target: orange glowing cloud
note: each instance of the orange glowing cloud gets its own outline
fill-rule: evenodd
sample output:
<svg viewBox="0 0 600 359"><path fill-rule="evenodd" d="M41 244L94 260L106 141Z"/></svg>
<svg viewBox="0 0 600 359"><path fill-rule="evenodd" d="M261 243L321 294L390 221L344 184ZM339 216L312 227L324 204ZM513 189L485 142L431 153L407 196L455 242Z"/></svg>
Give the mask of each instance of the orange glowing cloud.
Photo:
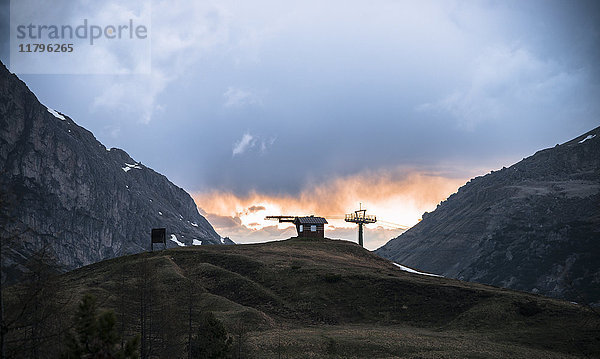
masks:
<svg viewBox="0 0 600 359"><path fill-rule="evenodd" d="M285 194L273 195L254 191L243 196L221 191L197 192L192 195L198 206L219 233L240 243L284 238L276 236L293 234L288 225L281 225L275 222L265 220L266 215L308 215L312 214L326 217L329 222L327 237L333 237L334 232L347 237L349 229L355 226L343 221L343 215L358 209L359 202L363 202L363 208L367 208L369 214L375 214L381 220L385 220L387 224L376 224L369 227L378 228L382 234L386 229L396 231L384 234L390 236L387 240L403 231L389 226L389 221L410 227L418 222L423 212L433 210L436 205L458 189L467 179L450 178L435 174L431 174L415 171L397 171L365 172L345 177L338 177L322 183L308 184L296 195Z"/></svg>

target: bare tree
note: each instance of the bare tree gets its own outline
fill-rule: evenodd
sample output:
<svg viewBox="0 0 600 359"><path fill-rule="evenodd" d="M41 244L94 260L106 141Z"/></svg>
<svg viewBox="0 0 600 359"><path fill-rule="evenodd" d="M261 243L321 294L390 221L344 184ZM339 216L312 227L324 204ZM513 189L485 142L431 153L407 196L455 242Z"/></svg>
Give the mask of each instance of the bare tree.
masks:
<svg viewBox="0 0 600 359"><path fill-rule="evenodd" d="M63 322L62 317L69 299L60 295L59 283L56 279L60 272L58 268L47 238L54 238L57 234L40 233L16 218L11 213L11 207L19 201L15 194L7 190L4 184L0 183L0 359L10 357L11 353L19 352L20 356L25 352L29 352L32 357L48 357L53 355L54 351L62 345L61 339L66 329ZM23 264L25 271L19 278L19 284L13 285L7 289L6 285L8 277L5 268L8 253L15 250L15 246L24 249L26 253L32 250L22 245L24 238L36 238L32 244L38 248L29 254L27 262ZM16 278L13 272L12 280Z"/></svg>
<svg viewBox="0 0 600 359"><path fill-rule="evenodd" d="M232 333L234 338L234 353L233 357L236 359L248 358L249 356L247 346L247 328L242 318L241 318L234 324Z"/></svg>
<svg viewBox="0 0 600 359"><path fill-rule="evenodd" d="M55 268L47 263L53 263L53 259L46 246L40 250L34 253L27 263L28 272L24 274L21 283L10 287L9 294L5 293L4 304L7 310L3 318L5 330L3 358L28 353L30 358L38 358L55 357L61 348L63 336L69 328L64 325L62 318L67 312L71 298L60 293L60 282Z"/></svg>
<svg viewBox="0 0 600 359"><path fill-rule="evenodd" d="M125 306L126 302L126 267L124 263L120 268L119 284L118 288L119 296L119 302L120 324L121 348L123 348L125 344L124 340L125 334L125 329L126 317L125 319L126 310Z"/></svg>
<svg viewBox="0 0 600 359"><path fill-rule="evenodd" d="M138 267L137 280L137 289L139 309L139 314L140 336L141 341L140 351L141 359L146 359L150 357L151 351L150 329L152 321L152 304L153 306L152 290L154 279L154 274L151 269L147 256L144 255Z"/></svg>
<svg viewBox="0 0 600 359"><path fill-rule="evenodd" d="M187 293L188 315L188 336L187 343L188 359L192 359L192 353L191 349L192 345L193 325L192 326L193 320L193 314L194 292L194 288L193 283L189 279L187 287Z"/></svg>

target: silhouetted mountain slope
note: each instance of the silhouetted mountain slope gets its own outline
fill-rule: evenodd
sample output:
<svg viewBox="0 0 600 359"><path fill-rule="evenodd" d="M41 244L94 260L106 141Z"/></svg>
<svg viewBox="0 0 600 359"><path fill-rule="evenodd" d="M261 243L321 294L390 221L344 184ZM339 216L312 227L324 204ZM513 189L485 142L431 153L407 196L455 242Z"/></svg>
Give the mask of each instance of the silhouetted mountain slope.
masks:
<svg viewBox="0 0 600 359"><path fill-rule="evenodd" d="M600 127L561 145L540 151L510 167L471 180L430 213L425 213L420 223L376 251L381 256L412 267L449 277L523 290L576 301L600 302Z"/></svg>
<svg viewBox="0 0 600 359"><path fill-rule="evenodd" d="M27 86L2 65L0 69L0 179L2 198L3 265L10 281L25 270L24 265L33 252L45 248L62 268L70 269L127 253L133 253L148 249L151 227L167 227L167 236L183 243L222 244L221 239L204 217L200 215L191 197L182 189L174 185L164 176L134 160L121 149L106 149L90 132L76 124L72 119L41 104ZM176 242L167 240L168 246L177 246Z"/></svg>

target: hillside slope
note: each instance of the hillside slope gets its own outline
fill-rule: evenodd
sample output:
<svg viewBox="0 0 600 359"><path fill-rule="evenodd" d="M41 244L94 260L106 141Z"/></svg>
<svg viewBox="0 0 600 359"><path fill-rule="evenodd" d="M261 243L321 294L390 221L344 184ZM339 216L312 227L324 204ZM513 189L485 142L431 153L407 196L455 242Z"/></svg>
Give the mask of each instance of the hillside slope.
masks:
<svg viewBox="0 0 600 359"><path fill-rule="evenodd" d="M26 269L26 263L33 253L44 248L63 269L70 269L120 255L139 252L149 248L150 229L154 227L166 227L169 238L173 233L179 242L189 244L196 240L206 244L221 244L220 237L199 213L193 200L184 190L171 183L167 178L131 158L126 152L119 149L107 149L87 130L79 126L69 117L41 104L25 84L1 65L0 73L0 212L2 235L5 246L3 250L3 266L9 282L19 277ZM175 242L167 241L170 246L176 246Z"/></svg>
<svg viewBox="0 0 600 359"><path fill-rule="evenodd" d="M425 213L420 223L375 251L381 256L421 270L450 277L532 292L560 298L591 303L600 303L600 201L600 126L562 145L540 151L510 167L471 180L430 213Z"/></svg>
<svg viewBox="0 0 600 359"><path fill-rule="evenodd" d="M212 311L224 322L231 333L245 337L244 357L319 358L323 357L372 358L481 358L564 358L584 356L600 352L599 317L582 306L534 295L453 280L409 273L351 242L295 238L284 241L252 245L188 247L122 257L90 265L62 275L54 281L53 287L73 298L79 298L84 293L94 293L105 308L115 309L118 318L124 318L125 330L130 336L139 332L141 291L143 287L156 311L152 316L155 329L149 329L154 355L166 357L162 350L169 350L169 357L182 357L185 350L189 312ZM13 301L7 313L18 313L19 300ZM191 301L190 287L198 294ZM165 345L165 333L170 344ZM142 268L152 269L146 274Z"/></svg>

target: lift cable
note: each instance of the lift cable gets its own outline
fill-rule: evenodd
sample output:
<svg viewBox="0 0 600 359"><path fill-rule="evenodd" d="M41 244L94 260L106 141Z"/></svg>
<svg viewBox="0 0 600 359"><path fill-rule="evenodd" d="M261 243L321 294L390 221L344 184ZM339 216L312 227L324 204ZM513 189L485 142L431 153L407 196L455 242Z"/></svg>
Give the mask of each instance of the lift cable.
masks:
<svg viewBox="0 0 600 359"><path fill-rule="evenodd" d="M392 227L395 229L405 230L410 228L410 226L400 224L388 221L382 220L379 218L377 218L377 223L383 226L388 227ZM323 217L331 219L344 219L346 215L323 215Z"/></svg>

